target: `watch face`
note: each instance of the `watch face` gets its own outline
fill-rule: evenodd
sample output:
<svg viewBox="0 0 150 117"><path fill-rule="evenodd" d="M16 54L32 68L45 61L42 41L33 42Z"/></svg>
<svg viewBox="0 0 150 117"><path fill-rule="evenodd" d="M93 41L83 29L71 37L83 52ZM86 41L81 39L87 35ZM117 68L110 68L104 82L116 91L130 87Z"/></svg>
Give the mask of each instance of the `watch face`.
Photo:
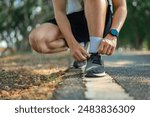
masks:
<svg viewBox="0 0 150 117"><path fill-rule="evenodd" d="M113 29L112 28L111 33L113 36L117 36L118 37L119 36L119 32L115 29Z"/></svg>

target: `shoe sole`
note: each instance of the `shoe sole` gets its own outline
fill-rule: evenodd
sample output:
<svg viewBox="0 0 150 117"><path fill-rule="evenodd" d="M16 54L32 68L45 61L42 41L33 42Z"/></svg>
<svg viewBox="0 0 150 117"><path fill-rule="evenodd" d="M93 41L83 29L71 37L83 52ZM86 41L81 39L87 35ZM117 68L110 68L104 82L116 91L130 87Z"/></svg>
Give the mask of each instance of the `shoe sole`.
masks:
<svg viewBox="0 0 150 117"><path fill-rule="evenodd" d="M77 69L81 70L81 73L84 73L85 71L86 65L83 66L78 68L72 67L74 66L68 67L71 69Z"/></svg>
<svg viewBox="0 0 150 117"><path fill-rule="evenodd" d="M85 77L89 77L87 78L92 77L102 77L106 76L106 73L104 72L102 73L95 74L87 73L86 72Z"/></svg>
<svg viewBox="0 0 150 117"><path fill-rule="evenodd" d="M80 68L82 73L86 72L85 71L86 65L85 65L81 67Z"/></svg>

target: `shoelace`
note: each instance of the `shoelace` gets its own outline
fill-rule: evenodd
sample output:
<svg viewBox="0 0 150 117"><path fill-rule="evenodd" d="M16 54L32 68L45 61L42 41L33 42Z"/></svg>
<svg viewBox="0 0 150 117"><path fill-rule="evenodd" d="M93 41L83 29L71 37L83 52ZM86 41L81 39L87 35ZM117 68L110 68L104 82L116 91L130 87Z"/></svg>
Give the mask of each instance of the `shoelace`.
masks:
<svg viewBox="0 0 150 117"><path fill-rule="evenodd" d="M90 58L92 62L93 63L102 65L101 58L101 56L96 53L93 54L92 53Z"/></svg>

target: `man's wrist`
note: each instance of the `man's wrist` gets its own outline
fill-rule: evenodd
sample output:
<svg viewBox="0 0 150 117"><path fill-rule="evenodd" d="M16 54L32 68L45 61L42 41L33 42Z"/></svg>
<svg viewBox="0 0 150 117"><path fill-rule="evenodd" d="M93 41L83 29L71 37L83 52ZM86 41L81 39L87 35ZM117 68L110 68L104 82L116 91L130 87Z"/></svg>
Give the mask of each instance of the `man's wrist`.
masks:
<svg viewBox="0 0 150 117"><path fill-rule="evenodd" d="M113 28L112 28L109 33L110 34L113 36L115 36L117 39L119 35L119 31L117 29Z"/></svg>
<svg viewBox="0 0 150 117"><path fill-rule="evenodd" d="M72 48L77 44L79 43L74 39L70 40L69 39L68 44L69 48Z"/></svg>
<svg viewBox="0 0 150 117"><path fill-rule="evenodd" d="M112 40L118 39L117 38L117 37L112 35L108 33L106 37L105 38Z"/></svg>

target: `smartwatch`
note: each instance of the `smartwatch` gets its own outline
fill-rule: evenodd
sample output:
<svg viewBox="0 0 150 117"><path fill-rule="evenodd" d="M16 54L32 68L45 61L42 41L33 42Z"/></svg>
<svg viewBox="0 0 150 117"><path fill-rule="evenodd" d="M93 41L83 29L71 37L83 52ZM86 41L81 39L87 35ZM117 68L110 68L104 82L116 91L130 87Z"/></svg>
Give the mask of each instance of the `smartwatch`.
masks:
<svg viewBox="0 0 150 117"><path fill-rule="evenodd" d="M119 33L116 29L112 29L111 28L110 33L112 36L116 36L118 39Z"/></svg>

